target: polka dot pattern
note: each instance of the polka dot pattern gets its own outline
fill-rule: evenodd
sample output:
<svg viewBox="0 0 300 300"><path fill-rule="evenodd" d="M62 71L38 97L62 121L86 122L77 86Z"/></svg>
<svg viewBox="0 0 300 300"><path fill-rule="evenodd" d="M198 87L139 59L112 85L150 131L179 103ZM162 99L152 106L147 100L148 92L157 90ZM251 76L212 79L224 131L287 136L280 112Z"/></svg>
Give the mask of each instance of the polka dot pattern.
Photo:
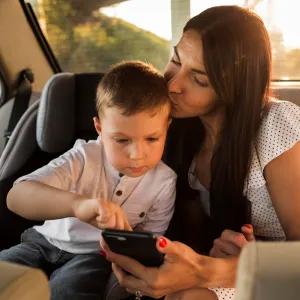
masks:
<svg viewBox="0 0 300 300"><path fill-rule="evenodd" d="M218 297L219 300L234 300L235 298L235 289L233 288L208 288L211 290L215 292Z"/></svg>
<svg viewBox="0 0 300 300"><path fill-rule="evenodd" d="M248 177L245 183L244 194L252 204L252 223L255 235L259 236L265 240L285 241L285 235L275 211L267 189L266 183L263 172L268 163L286 151L292 148L300 139L300 107L290 102L272 99L270 107L264 116L259 130L257 139L253 148L253 152L252 160ZM230 300L235 298L235 289L223 288L209 288L215 292L220 300ZM191 184L192 188L196 188L196 186Z"/></svg>
<svg viewBox="0 0 300 300"><path fill-rule="evenodd" d="M263 118L261 126L258 133L258 137L253 148L253 156L248 179L245 184L244 193L252 204L252 224L254 228L255 235L261 236L262 238L272 240L285 240L285 235L281 226L278 218L272 204L267 188L263 173L265 168L268 163L280 155L294 146L300 139L300 107L290 102L284 101L272 100L271 104L267 112Z"/></svg>

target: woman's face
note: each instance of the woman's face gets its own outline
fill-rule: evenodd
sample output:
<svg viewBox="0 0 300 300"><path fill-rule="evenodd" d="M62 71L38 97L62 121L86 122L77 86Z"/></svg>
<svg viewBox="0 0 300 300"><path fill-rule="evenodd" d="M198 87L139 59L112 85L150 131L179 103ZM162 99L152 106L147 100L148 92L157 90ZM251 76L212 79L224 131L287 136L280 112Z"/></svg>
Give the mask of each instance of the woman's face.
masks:
<svg viewBox="0 0 300 300"><path fill-rule="evenodd" d="M171 116L177 118L182 118L200 116L210 116L216 113L218 110L219 105L216 94L211 85L204 66L203 60L202 41L200 36L195 30L186 30L178 43L174 48L174 53L172 58L166 68L164 76L168 82L168 87L170 96L172 103L172 107Z"/></svg>

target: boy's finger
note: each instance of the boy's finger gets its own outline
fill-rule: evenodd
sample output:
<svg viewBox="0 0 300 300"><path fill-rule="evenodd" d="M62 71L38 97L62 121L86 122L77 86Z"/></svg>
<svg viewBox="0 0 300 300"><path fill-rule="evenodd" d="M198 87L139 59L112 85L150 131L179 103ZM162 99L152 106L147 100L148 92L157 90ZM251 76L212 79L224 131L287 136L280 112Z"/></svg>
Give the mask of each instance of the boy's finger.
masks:
<svg viewBox="0 0 300 300"><path fill-rule="evenodd" d="M97 221L101 223L107 223L111 217L111 213L112 214L110 209L109 204L107 201L100 201L99 204L99 216L97 217Z"/></svg>
<svg viewBox="0 0 300 300"><path fill-rule="evenodd" d="M116 215L114 214L113 213L107 222L100 222L99 219L100 221L100 216L97 217L97 222L98 228L103 229L109 229L116 228L116 223L117 225L116 220L117 222L116 217Z"/></svg>
<svg viewBox="0 0 300 300"><path fill-rule="evenodd" d="M124 230L133 231L131 226L130 225L126 215L125 214L124 212L123 214L124 228Z"/></svg>
<svg viewBox="0 0 300 300"><path fill-rule="evenodd" d="M116 212L115 215L116 220L116 224L115 224L114 228L120 230L124 230L125 224L124 226L124 221L123 217L120 213Z"/></svg>

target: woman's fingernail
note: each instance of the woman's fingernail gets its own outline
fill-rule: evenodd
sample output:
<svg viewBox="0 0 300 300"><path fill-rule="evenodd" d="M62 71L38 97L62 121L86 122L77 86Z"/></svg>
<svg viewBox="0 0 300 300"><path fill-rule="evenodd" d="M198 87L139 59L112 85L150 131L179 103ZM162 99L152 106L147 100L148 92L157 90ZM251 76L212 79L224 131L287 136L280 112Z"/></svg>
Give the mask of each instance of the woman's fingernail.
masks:
<svg viewBox="0 0 300 300"><path fill-rule="evenodd" d="M248 224L247 224L243 226L247 228L249 229L252 229L252 226Z"/></svg>
<svg viewBox="0 0 300 300"><path fill-rule="evenodd" d="M167 243L166 239L162 237L159 239L159 246L162 248L166 247Z"/></svg>
<svg viewBox="0 0 300 300"><path fill-rule="evenodd" d="M100 254L104 257L106 258L107 256L106 252L104 250L100 250Z"/></svg>

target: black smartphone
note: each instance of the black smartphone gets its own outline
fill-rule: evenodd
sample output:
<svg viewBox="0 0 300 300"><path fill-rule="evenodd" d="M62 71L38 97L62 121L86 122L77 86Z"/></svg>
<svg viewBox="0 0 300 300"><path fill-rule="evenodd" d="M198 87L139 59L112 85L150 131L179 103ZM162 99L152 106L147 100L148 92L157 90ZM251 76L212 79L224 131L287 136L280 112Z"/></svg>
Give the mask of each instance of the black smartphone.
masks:
<svg viewBox="0 0 300 300"><path fill-rule="evenodd" d="M110 229L106 229L102 231L102 236L112 252L130 257L138 261L145 266L150 267L158 267L162 264L164 259L164 255L157 250L156 245L157 238L155 234L148 232L141 232L127 231Z"/></svg>

